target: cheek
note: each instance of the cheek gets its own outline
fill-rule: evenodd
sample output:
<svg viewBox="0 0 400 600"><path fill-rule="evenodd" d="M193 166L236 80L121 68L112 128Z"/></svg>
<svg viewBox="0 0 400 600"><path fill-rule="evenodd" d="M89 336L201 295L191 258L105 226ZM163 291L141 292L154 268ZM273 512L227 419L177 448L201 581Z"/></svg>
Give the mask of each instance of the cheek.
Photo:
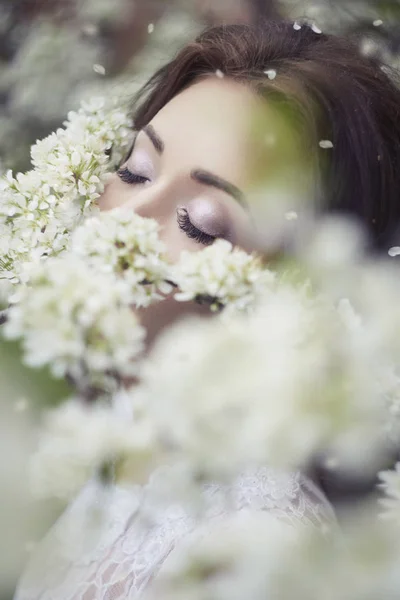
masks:
<svg viewBox="0 0 400 600"><path fill-rule="evenodd" d="M147 351L152 347L158 336L165 328L173 324L183 318L195 315L205 318L213 318L214 315L207 306L202 306L194 302L177 302L171 294L164 300L158 303L153 304L146 308L135 310L147 332L146 341L146 347Z"/></svg>
<svg viewBox="0 0 400 600"><path fill-rule="evenodd" d="M113 175L109 182L106 185L103 193L98 199L97 203L101 211L105 211L122 206L124 204L129 200L129 194L117 175Z"/></svg>

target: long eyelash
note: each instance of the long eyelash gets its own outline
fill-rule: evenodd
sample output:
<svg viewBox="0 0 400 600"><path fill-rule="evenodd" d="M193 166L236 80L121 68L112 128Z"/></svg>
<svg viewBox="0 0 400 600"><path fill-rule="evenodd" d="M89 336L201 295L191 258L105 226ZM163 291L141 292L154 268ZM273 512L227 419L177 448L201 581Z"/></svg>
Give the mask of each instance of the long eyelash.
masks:
<svg viewBox="0 0 400 600"><path fill-rule="evenodd" d="M122 168L120 168L117 172L118 175L123 182L130 184L143 184L149 181L150 180L146 177L133 173L126 167Z"/></svg>
<svg viewBox="0 0 400 600"><path fill-rule="evenodd" d="M178 224L180 228L189 238L194 240L199 243L205 245L210 245L214 242L216 238L199 230L191 223L188 212L185 208L177 208L177 218Z"/></svg>

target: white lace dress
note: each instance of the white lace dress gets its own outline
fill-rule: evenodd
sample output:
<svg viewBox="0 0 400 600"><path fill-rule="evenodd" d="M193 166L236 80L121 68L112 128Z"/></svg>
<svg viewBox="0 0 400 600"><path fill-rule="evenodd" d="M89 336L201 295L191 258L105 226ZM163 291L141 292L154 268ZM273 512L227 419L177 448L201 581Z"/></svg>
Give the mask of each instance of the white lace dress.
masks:
<svg viewBox="0 0 400 600"><path fill-rule="evenodd" d="M35 553L17 591L16 600L125 600L137 598L157 574L165 560L178 544L202 525L182 506L160 501L159 487L160 471L151 478L148 485L142 488L114 486L107 487L96 481L90 482L56 524ZM245 472L229 486L208 485L204 487L205 511L201 521L210 524L227 515L231 517L237 511L266 511L278 518L294 524L305 522L324 527L335 519L330 505L314 485L299 473L285 474L266 467ZM152 507L152 519L144 518L142 509L153 497L158 499ZM161 478L169 475L164 468L161 472Z"/></svg>

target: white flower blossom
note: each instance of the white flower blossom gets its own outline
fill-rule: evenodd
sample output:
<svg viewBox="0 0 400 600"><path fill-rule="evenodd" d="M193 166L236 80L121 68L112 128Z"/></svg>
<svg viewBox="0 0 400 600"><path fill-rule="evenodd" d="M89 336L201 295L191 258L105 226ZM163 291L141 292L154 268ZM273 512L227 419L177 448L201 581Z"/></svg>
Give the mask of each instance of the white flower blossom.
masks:
<svg viewBox="0 0 400 600"><path fill-rule="evenodd" d="M58 408L48 412L45 416L45 425L39 440L39 446L31 461L31 488L36 497L56 497L65 500L69 499L86 483L96 470L108 465L114 470L123 469L126 458L132 460L132 456L136 457L135 467L145 469L152 456L153 440L151 429L122 417L109 405L98 403L90 405L84 404L80 398L74 398L65 402Z"/></svg>
<svg viewBox="0 0 400 600"><path fill-rule="evenodd" d="M251 315L227 319L197 320L185 322L171 328L160 338L148 360L142 367L143 388L160 432L161 439L191 460L195 469L210 475L223 476L254 462L289 467L300 467L316 453L330 447L345 465L347 456L351 466L364 467L364 463L382 444L383 432L379 425L383 418L384 407L379 398L381 388L367 353L353 359L346 325L332 306L288 286L283 286L266 297L265 304Z"/></svg>
<svg viewBox="0 0 400 600"><path fill-rule="evenodd" d="M34 145L31 151L33 169L24 174L18 173L15 177L10 170L0 181L0 227L4 230L0 268L0 296L7 298L11 285L22 281L21 273L26 272L29 263L59 254L67 248L69 234L86 217L96 214L98 210L95 203L103 190L107 174L111 167L120 160L130 143L132 122L119 107L116 100L112 100L111 104L100 98L83 104L79 111L70 113L64 127ZM111 161L108 155L111 151Z"/></svg>
<svg viewBox="0 0 400 600"><path fill-rule="evenodd" d="M400 325L400 311L397 299L400 293L400 283L398 275L398 267L392 262L368 258L363 253L365 241L358 227L351 223L335 219L319 224L315 235L310 236L310 240L302 255L303 259L314 285L332 306L337 306L338 312L346 327L346 337L348 348L348 365L353 378L357 377L360 391L365 381L365 393L368 398L371 391L386 408L383 423L389 444L398 445L400 440L400 372L399 368L400 344L398 332Z"/></svg>
<svg viewBox="0 0 400 600"><path fill-rule="evenodd" d="M221 518L212 519L196 533L188 536L167 558L154 583L145 593L145 600L161 599L166 600L202 600L206 598L238 600L245 598L262 598L286 600L331 600L339 598L349 600L363 600L379 598L387 600L397 597L400 584L398 561L400 548L397 531L376 523L372 511L358 509L358 514L351 513L344 522L345 533L335 526L326 533L306 523L283 522L266 511L248 511L244 509Z"/></svg>
<svg viewBox="0 0 400 600"><path fill-rule="evenodd" d="M301 551L304 533L299 525L291 525L265 511L250 512L243 509L221 517L212 519L207 523L200 525L195 533L185 537L167 559L153 585L145 593L146 600L154 600L159 597L165 600L183 600L189 597L193 600L201 600L207 598L239 600L243 598L284 598L279 594L266 594L267 583L283 565L290 564L296 552ZM269 588L274 588L271 580ZM285 600L293 599L285 596Z"/></svg>
<svg viewBox="0 0 400 600"><path fill-rule="evenodd" d="M113 273L123 277L129 286L132 304L142 307L162 298L160 293L168 293L172 287L166 283L168 276L168 266L165 256L165 247L158 237L159 226L155 220L143 218L127 209L115 209L108 212L102 213L97 217L86 220L84 224L76 230L72 237L71 252L79 256L98 271L105 273Z"/></svg>
<svg viewBox="0 0 400 600"><path fill-rule="evenodd" d="M125 283L109 274L95 272L79 258L69 254L64 257L51 259L35 268L31 274L31 286L18 286L16 293L10 298L13 304L8 312L8 320L4 327L5 336L12 339L22 339L25 363L32 367L49 366L53 374L59 377L67 374L76 379L88 377L95 380L115 371L119 377L135 375L137 367L135 360L143 349L144 331L128 304L129 296Z"/></svg>
<svg viewBox="0 0 400 600"><path fill-rule="evenodd" d="M233 247L231 243L225 240L218 240L210 246L198 252L183 252L179 262L175 267L171 268L171 280L179 287L179 292L174 295L177 301L185 301L196 300L202 302L209 303L212 309L216 310L228 304L232 309L245 310L251 307L256 301L259 295L274 283L275 278L272 272L263 267L261 258L254 254L249 254L239 248Z"/></svg>

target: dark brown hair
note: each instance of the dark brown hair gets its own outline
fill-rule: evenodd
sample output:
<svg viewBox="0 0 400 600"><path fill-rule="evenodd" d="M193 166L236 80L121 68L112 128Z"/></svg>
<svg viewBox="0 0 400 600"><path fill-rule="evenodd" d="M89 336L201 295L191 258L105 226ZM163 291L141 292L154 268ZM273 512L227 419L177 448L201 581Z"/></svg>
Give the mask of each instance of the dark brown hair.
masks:
<svg viewBox="0 0 400 600"><path fill-rule="evenodd" d="M374 248L385 248L390 242L400 220L400 90L395 80L396 73L383 66L375 59L361 55L358 44L345 38L319 33L306 24L296 30L291 22L285 20L265 21L260 25L230 25L210 28L181 50L173 60L157 71L135 99L135 127L139 129L146 125L168 101L199 78L219 70L226 76L253 86L256 91L266 96L277 94L295 106L307 127L310 138L331 140L334 148L328 152L320 150L324 193L322 203L323 210L345 212L360 218L370 232ZM271 81L264 73L266 69L276 69L278 76Z"/></svg>

